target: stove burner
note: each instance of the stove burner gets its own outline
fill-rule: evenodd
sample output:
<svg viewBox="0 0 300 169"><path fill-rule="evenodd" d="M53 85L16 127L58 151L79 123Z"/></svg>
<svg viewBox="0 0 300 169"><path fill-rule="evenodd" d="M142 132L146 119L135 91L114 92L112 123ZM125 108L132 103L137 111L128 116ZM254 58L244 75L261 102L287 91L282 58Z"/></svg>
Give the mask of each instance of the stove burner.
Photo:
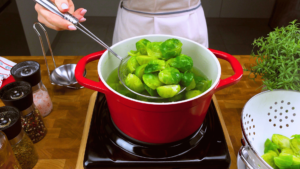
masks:
<svg viewBox="0 0 300 169"><path fill-rule="evenodd" d="M84 167L89 169L104 168L156 168L211 168L222 169L229 168L230 164L230 157L229 153L220 122L213 103L211 104L203 124L194 134L182 140L176 142L165 144L151 144L138 141L126 135L116 127L111 119L104 94L98 93L95 105L85 152L84 161Z"/></svg>
<svg viewBox="0 0 300 169"><path fill-rule="evenodd" d="M108 130L104 130L109 137L111 142L125 151L131 154L139 157L143 157L149 159L161 159L172 158L178 156L187 152L197 145L200 142L207 130L206 120L201 126L195 133L188 137L182 140L176 142L165 144L155 144L142 142L137 140L130 137L125 134L120 130L118 128L111 119L109 113L102 114L102 119L99 124L103 124L104 128L99 127L97 131L100 131L104 129L110 129ZM102 133L99 132L98 135L99 139L102 139ZM106 106L105 111L109 111ZM104 104L106 104L106 100L105 102Z"/></svg>

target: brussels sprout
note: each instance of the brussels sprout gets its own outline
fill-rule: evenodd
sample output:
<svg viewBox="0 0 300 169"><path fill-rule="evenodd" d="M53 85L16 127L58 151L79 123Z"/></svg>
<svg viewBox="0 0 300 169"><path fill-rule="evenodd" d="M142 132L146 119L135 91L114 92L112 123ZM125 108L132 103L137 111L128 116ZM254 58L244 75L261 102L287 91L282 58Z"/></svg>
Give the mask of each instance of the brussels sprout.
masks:
<svg viewBox="0 0 300 169"><path fill-rule="evenodd" d="M206 81L207 79L203 77L199 76L196 76L194 73L194 79L196 84L197 84L203 81Z"/></svg>
<svg viewBox="0 0 300 169"><path fill-rule="evenodd" d="M158 75L156 74L155 74L149 73L151 74L144 74L143 76L143 80L146 85L150 88L154 90L158 87L163 85L163 83L159 81Z"/></svg>
<svg viewBox="0 0 300 169"><path fill-rule="evenodd" d="M130 50L132 51L128 52L128 55L133 56L137 56L141 54L137 51Z"/></svg>
<svg viewBox="0 0 300 169"><path fill-rule="evenodd" d="M174 61L175 59L176 58L172 58L166 61L166 68L169 67L171 67L170 63Z"/></svg>
<svg viewBox="0 0 300 169"><path fill-rule="evenodd" d="M130 89L139 93L143 91L144 89L145 91L145 89L141 80L135 75L130 73L131 74L128 74L125 80L125 82L126 86L130 88Z"/></svg>
<svg viewBox="0 0 300 169"><path fill-rule="evenodd" d="M148 64L143 64L145 65L142 65L136 68L135 75L141 79L142 81L142 77L144 73L145 68L147 65Z"/></svg>
<svg viewBox="0 0 300 169"><path fill-rule="evenodd" d="M278 157L274 157L274 161L275 165L281 169L287 169L291 167L293 163L293 156L291 155L284 155L280 154Z"/></svg>
<svg viewBox="0 0 300 169"><path fill-rule="evenodd" d="M292 149L288 148L283 148L285 149L282 149L280 154L293 155L294 155L294 153Z"/></svg>
<svg viewBox="0 0 300 169"><path fill-rule="evenodd" d="M204 92L211 87L212 83L212 80L207 80L205 77L199 76L194 75L194 79L196 84L196 89L201 91Z"/></svg>
<svg viewBox="0 0 300 169"><path fill-rule="evenodd" d="M267 162L271 167L276 168L278 167L276 166L274 161L274 157L278 157L278 155L275 151L269 150L267 153L261 156L264 160L266 162Z"/></svg>
<svg viewBox="0 0 300 169"><path fill-rule="evenodd" d="M139 64L136 59L136 56L130 56L132 57L128 60L127 65L127 67L129 71L129 73L133 73L139 65Z"/></svg>
<svg viewBox="0 0 300 169"><path fill-rule="evenodd" d="M183 100L183 99L185 95L183 91L182 93L178 94L173 97L169 98L168 101L173 102Z"/></svg>
<svg viewBox="0 0 300 169"><path fill-rule="evenodd" d="M162 42L149 42L151 43L147 43L147 50L148 56L159 58L162 58L162 54L160 48L160 44L161 46Z"/></svg>
<svg viewBox="0 0 300 169"><path fill-rule="evenodd" d="M174 58L174 60L170 61L169 65L178 69L182 72L190 71L191 70L193 66L193 62L192 58L186 55L182 54Z"/></svg>
<svg viewBox="0 0 300 169"><path fill-rule="evenodd" d="M280 149L289 148L290 148L290 139L288 137L278 134L273 134L272 137L273 144L274 142Z"/></svg>
<svg viewBox="0 0 300 169"><path fill-rule="evenodd" d="M192 81L189 86L186 87L187 92L188 91L194 89L196 86L195 80L193 78Z"/></svg>
<svg viewBox="0 0 300 169"><path fill-rule="evenodd" d="M198 83L196 83L196 88L195 86L196 89L202 91L200 92L204 92L211 87L212 83L212 80L205 80L203 81L198 81Z"/></svg>
<svg viewBox="0 0 300 169"><path fill-rule="evenodd" d="M290 144L291 148L294 152L296 154L300 155L300 135L293 135L292 138L294 138L290 140Z"/></svg>
<svg viewBox="0 0 300 169"><path fill-rule="evenodd" d="M182 75L179 70L175 69L177 68L170 67L169 68L165 68L165 69L159 72L158 76L160 81L164 83L165 84L169 85L178 84L182 77Z"/></svg>
<svg viewBox="0 0 300 169"><path fill-rule="evenodd" d="M182 77L181 84L186 87L190 85L194 78L194 74L190 72L186 71L183 75Z"/></svg>
<svg viewBox="0 0 300 169"><path fill-rule="evenodd" d="M157 91L152 89L145 84L144 83L144 87L148 93L152 96L157 96L158 95Z"/></svg>
<svg viewBox="0 0 300 169"><path fill-rule="evenodd" d="M187 91L185 95L186 99L189 99L197 96L201 94L202 92L198 90L189 90L191 91Z"/></svg>
<svg viewBox="0 0 300 169"><path fill-rule="evenodd" d="M163 98L171 98L175 96L181 89L180 85L164 85L166 86L161 86L157 88L157 91L158 95L162 97Z"/></svg>
<svg viewBox="0 0 300 169"><path fill-rule="evenodd" d="M169 59L180 55L182 50L182 43L177 39L169 39L167 40L160 45L160 49L162 54L162 59L167 60Z"/></svg>
<svg viewBox="0 0 300 169"><path fill-rule="evenodd" d="M149 62L145 68L144 74L145 73L150 73L158 71L165 69L165 61L161 60L153 60Z"/></svg>
<svg viewBox="0 0 300 169"><path fill-rule="evenodd" d="M291 169L300 169L300 157L294 156L293 157L293 163L291 167Z"/></svg>
<svg viewBox="0 0 300 169"><path fill-rule="evenodd" d="M156 60L157 58L144 55L140 55L136 57L137 62L141 65L147 64L152 60Z"/></svg>
<svg viewBox="0 0 300 169"><path fill-rule="evenodd" d="M147 44L152 42L148 41L150 40L144 39L139 40L136 44L136 48L139 53L140 51L140 54L145 55L147 55Z"/></svg>
<svg viewBox="0 0 300 169"><path fill-rule="evenodd" d="M278 155L279 154L278 149L279 147L269 139L267 139L264 144L265 150L264 148L264 153L266 153L270 150L271 150L275 151Z"/></svg>

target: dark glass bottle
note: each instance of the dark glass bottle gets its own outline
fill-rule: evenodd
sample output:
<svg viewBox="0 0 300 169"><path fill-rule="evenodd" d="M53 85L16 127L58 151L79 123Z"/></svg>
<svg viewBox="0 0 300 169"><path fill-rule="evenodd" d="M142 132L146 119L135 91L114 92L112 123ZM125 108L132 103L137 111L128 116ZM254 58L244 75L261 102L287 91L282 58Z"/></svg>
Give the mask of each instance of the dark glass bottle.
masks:
<svg viewBox="0 0 300 169"><path fill-rule="evenodd" d="M25 61L17 64L10 70L11 74L17 82L18 81L24 81L28 82L32 86L33 94L33 100L36 107L40 112L40 114L44 117L50 114L53 108L53 105L50 97L48 92L46 88L42 82L41 77L40 64L34 61Z"/></svg>
<svg viewBox="0 0 300 169"><path fill-rule="evenodd" d="M18 81L9 84L3 87L0 91L0 97L4 104L8 106L12 106L17 108L21 113L21 123L24 130L32 141L33 143L37 143L38 142L44 138L47 132L47 130L44 124L42 116L41 116L39 111L35 106L33 102L33 98L31 85L29 83L22 81Z"/></svg>
<svg viewBox="0 0 300 169"><path fill-rule="evenodd" d="M10 144L5 134L1 131L0 132L0 164L0 168L15 169L21 169L21 167L13 152ZM1 124L1 119L0 121L0 126Z"/></svg>
<svg viewBox="0 0 300 169"><path fill-rule="evenodd" d="M0 130L4 132L5 133L10 144L14 154L20 165L21 165L22 169L32 169L36 164L38 160L38 156L33 144L33 143L27 135L22 129L21 122L20 113L16 108L9 106L3 106L5 107L0 107ZM19 167L16 163L16 166L14 169ZM1 138L1 134L0 132L0 136ZM0 168L2 168L1 166L0 164ZM1 155L1 150L0 153Z"/></svg>

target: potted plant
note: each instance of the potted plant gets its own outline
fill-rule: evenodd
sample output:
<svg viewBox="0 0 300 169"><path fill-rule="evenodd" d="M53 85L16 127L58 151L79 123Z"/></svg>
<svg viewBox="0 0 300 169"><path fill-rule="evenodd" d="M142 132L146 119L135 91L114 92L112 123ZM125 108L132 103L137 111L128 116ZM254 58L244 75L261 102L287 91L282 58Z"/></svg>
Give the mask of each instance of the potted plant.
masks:
<svg viewBox="0 0 300 169"><path fill-rule="evenodd" d="M300 34L299 25L294 19L289 25L285 27L277 28L273 31L268 34L267 37L262 37L254 40L253 44L253 50L251 56L256 59L256 65L251 65L249 69L245 69L246 71L250 71L249 77L253 79L260 77L263 81L263 90L281 89L294 90L300 91Z"/></svg>

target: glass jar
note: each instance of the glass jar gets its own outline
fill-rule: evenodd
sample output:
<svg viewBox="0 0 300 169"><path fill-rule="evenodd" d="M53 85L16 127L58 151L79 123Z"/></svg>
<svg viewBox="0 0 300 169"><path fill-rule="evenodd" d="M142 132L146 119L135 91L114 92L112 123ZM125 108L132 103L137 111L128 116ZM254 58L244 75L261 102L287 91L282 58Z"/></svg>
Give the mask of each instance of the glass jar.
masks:
<svg viewBox="0 0 300 169"><path fill-rule="evenodd" d="M40 66L38 62L32 61L25 61L19 63L12 67L11 71L10 71L12 76L13 76L16 81L23 81L27 82L32 86L33 96L33 100L36 107L40 112L43 117L49 115L52 110L53 106L53 105L47 90L41 80L41 75Z"/></svg>
<svg viewBox="0 0 300 169"><path fill-rule="evenodd" d="M24 130L32 141L33 143L37 143L38 142L44 138L47 132L47 130L44 124L43 119L39 111L35 106L33 101L33 97L32 88L30 84L24 81L18 81L9 84L3 87L0 91L0 97L4 104L8 106L12 106L18 109L21 114L21 123Z"/></svg>
<svg viewBox="0 0 300 169"><path fill-rule="evenodd" d="M1 131L0 132L0 168L7 169L21 169L21 167L14 154L10 144L5 134Z"/></svg>
<svg viewBox="0 0 300 169"><path fill-rule="evenodd" d="M47 132L47 130L44 124L43 119L38 109L37 110L35 106L33 103L30 107L25 110L21 111L21 121L22 127L34 144L38 142L44 138Z"/></svg>
<svg viewBox="0 0 300 169"><path fill-rule="evenodd" d="M22 128L21 123L21 116L19 110L14 107L8 106L3 106L5 107L0 107L0 130L4 132L8 139L14 154L19 163L22 168L23 169L32 169L36 164L38 160L38 156L33 144L31 140L27 135ZM0 161L3 159L1 156ZM11 168L6 168L9 169Z"/></svg>
<svg viewBox="0 0 300 169"><path fill-rule="evenodd" d="M50 114L53 108L53 105L50 97L46 88L42 82L41 80L38 84L32 87L33 93L33 101L36 107L40 112L40 114L44 117Z"/></svg>
<svg viewBox="0 0 300 169"><path fill-rule="evenodd" d="M23 130L21 130L20 134L14 139L10 140L10 143L12 147L12 149L14 153L22 168L23 169L31 169L35 166L38 161L38 155L31 140Z"/></svg>

